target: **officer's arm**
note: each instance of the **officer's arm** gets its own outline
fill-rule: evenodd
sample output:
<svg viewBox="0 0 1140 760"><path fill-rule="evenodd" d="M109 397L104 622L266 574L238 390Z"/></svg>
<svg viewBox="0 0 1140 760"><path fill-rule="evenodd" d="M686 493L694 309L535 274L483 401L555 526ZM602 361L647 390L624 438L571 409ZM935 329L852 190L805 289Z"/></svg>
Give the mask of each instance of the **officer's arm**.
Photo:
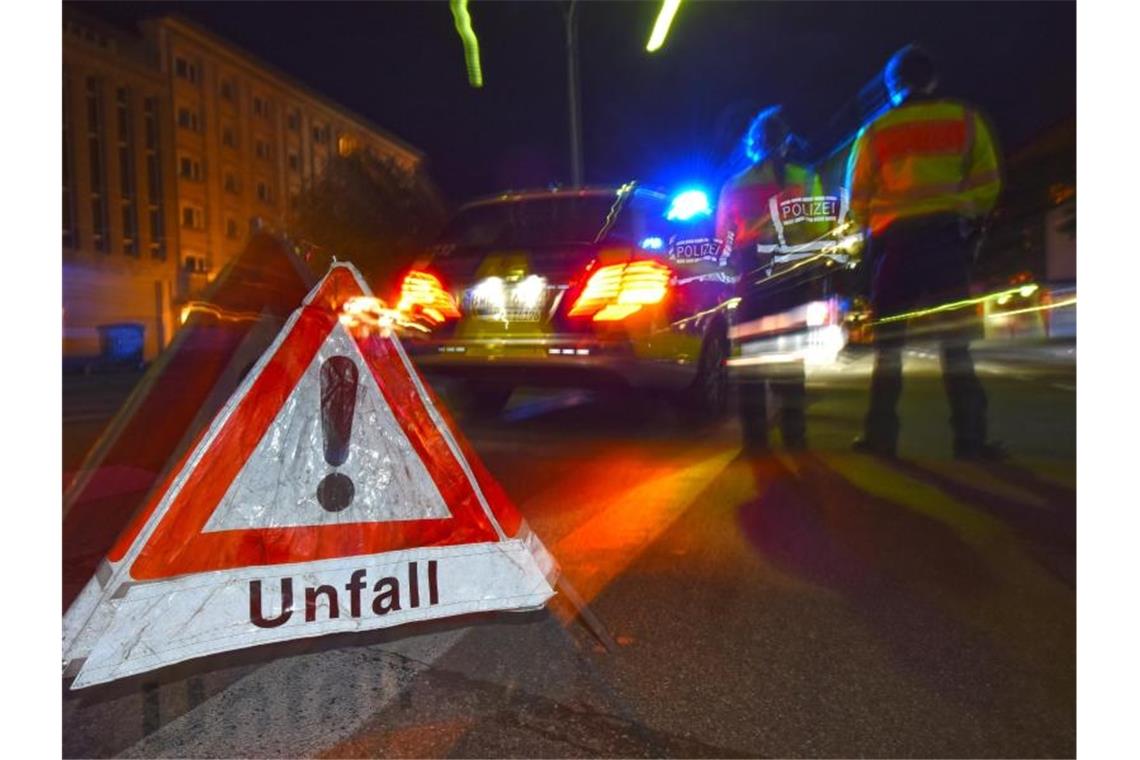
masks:
<svg viewBox="0 0 1140 760"><path fill-rule="evenodd" d="M715 237L721 241L724 247L722 255L726 258L732 255L735 240L737 233L732 193L730 187L726 184L721 190L717 204L715 230Z"/></svg>
<svg viewBox="0 0 1140 760"><path fill-rule="evenodd" d="M974 134L973 145L969 160L969 169L965 179L964 195L968 205L979 216L984 216L994 208L1001 189L1000 167L992 133L985 119L975 112L973 116L974 120Z"/></svg>
<svg viewBox="0 0 1140 760"><path fill-rule="evenodd" d="M874 190L874 168L872 154L870 147L870 130L865 126L859 132L850 152L845 182L850 194L849 211L851 218L859 227L865 227L868 221L870 201Z"/></svg>

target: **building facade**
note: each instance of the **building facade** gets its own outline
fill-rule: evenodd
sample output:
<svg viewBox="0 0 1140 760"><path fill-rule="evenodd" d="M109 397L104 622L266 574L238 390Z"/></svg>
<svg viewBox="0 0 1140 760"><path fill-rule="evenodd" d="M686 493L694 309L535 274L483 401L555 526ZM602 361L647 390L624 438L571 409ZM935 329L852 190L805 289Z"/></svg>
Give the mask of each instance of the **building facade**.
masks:
<svg viewBox="0 0 1140 760"><path fill-rule="evenodd" d="M141 335L144 358L152 358L173 338L181 311L243 247L250 230L261 225L286 231L289 200L320 175L332 156L364 150L414 171L423 159L419 151L190 22L174 17L147 20L137 36L122 32L65 6L63 57L63 251L64 357L92 357L102 352L108 335Z"/></svg>

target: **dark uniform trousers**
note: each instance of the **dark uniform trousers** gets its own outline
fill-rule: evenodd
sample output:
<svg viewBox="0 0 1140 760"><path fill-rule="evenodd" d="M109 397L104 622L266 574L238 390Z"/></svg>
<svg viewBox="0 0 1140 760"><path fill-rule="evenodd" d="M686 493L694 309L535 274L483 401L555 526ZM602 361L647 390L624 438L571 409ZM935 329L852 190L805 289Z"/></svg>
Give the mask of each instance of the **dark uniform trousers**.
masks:
<svg viewBox="0 0 1140 760"><path fill-rule="evenodd" d="M764 369L753 372L739 381L739 406L743 437L746 446L755 449L765 449L769 446L766 385L779 407L779 426L784 447L791 449L802 449L806 444L805 407L806 403L805 378L802 362L770 365Z"/></svg>
<svg viewBox="0 0 1140 760"><path fill-rule="evenodd" d="M768 419L768 391L778 407L778 423L784 448L801 449L806 446L806 396L804 367L801 360L754 365L741 369L737 378L739 412L744 442L751 449L766 449L769 444ZM736 321L743 322L791 310L819 297L822 266L798 268L791 276L762 277L756 282L756 272L743 276L739 293L742 300L736 311Z"/></svg>
<svg viewBox="0 0 1140 760"><path fill-rule="evenodd" d="M975 240L964 235L957 215L937 215L895 222L871 240L873 271L871 285L871 300L877 320L923 308L969 297L969 278ZM977 331L976 324L947 326L935 334L940 343L943 380L950 407L955 451L966 451L979 447L986 441L986 395L976 375L968 344ZM892 450L897 444L899 421L896 409L902 387L902 350L906 334L906 319L875 326L875 361L871 385L871 400L865 423L866 438L871 445Z"/></svg>

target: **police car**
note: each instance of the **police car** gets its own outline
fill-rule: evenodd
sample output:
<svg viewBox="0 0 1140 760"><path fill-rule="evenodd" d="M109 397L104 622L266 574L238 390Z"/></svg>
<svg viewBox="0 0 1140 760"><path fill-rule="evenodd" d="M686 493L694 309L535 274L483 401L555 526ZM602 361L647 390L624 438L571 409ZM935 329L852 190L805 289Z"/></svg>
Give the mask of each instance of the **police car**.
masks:
<svg viewBox="0 0 1140 760"><path fill-rule="evenodd" d="M733 277L728 273L719 242L713 238L712 210L703 192L692 191L673 197L630 183L622 186L510 192L462 206L431 249L403 277L393 297L398 309L415 324L402 331L405 345L422 372L459 378L473 407L489 413L501 409L519 386L599 387L668 391L688 409L710 418L725 411L727 396L727 313L732 303Z"/></svg>

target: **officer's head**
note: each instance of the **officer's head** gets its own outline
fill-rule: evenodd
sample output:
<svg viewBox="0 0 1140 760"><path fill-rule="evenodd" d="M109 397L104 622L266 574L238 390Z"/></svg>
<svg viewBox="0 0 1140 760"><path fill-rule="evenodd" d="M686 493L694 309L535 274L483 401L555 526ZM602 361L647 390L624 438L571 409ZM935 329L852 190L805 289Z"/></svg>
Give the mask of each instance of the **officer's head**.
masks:
<svg viewBox="0 0 1140 760"><path fill-rule="evenodd" d="M884 81L894 105L898 105L915 95L926 95L933 92L937 84L937 72L932 58L919 46L912 44L906 46L894 54L888 62L884 72Z"/></svg>
<svg viewBox="0 0 1140 760"><path fill-rule="evenodd" d="M772 106L760 112L753 120L746 135L745 146L748 157L755 163L773 155L785 156L788 150L791 134L790 128L782 115L782 106Z"/></svg>

